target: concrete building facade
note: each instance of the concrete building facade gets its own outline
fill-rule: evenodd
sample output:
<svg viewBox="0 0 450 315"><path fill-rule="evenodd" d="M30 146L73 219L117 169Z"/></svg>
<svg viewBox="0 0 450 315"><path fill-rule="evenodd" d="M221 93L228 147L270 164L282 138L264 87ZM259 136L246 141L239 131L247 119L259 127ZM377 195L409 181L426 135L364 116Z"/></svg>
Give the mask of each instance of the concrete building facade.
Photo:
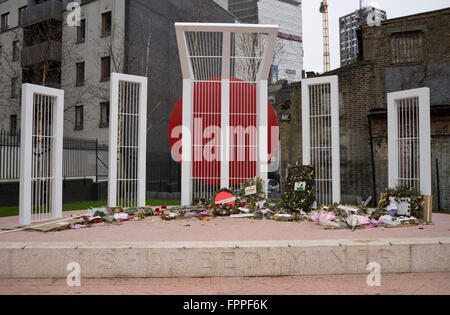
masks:
<svg viewBox="0 0 450 315"><path fill-rule="evenodd" d="M214 0L220 5L227 9L231 13L242 23L276 24L280 26L272 69L272 79L274 83L279 80L286 80L290 82L295 82L300 80L302 76L304 50L303 52L302 25L302 2L299 0L254 0L247 1L241 0Z"/></svg>
<svg viewBox="0 0 450 315"><path fill-rule="evenodd" d="M360 48L359 46L358 31L361 26L373 22L387 20L387 15L386 11L370 6L365 6L354 12L342 17L339 19L340 37L340 54L341 66L344 66L354 62L359 53Z"/></svg>
<svg viewBox="0 0 450 315"><path fill-rule="evenodd" d="M9 131L13 133L18 131L20 125L19 121L20 117L20 85L22 81L22 71L19 53L23 44L23 31L19 17L23 9L28 4L28 0L18 0L14 1L0 0L0 72L0 130Z"/></svg>
<svg viewBox="0 0 450 315"><path fill-rule="evenodd" d="M169 118L174 106L182 94L182 81L174 22L212 22L235 23L235 17L211 0L81 0L81 21L79 26L69 26L67 19L72 12L67 10L68 0L0 0L0 16L5 25L0 34L0 60L1 64L0 87L0 129L18 131L20 124L20 85L26 82L47 85L65 90L65 112L64 137L98 140L99 144L108 144L109 132L109 78L111 72L121 72L134 75L140 75L149 77L148 100L147 190L150 196L162 198L176 198L180 188L179 165L172 161L168 133ZM40 70L43 62L52 66L46 76ZM24 15L26 25L19 25L20 14Z"/></svg>

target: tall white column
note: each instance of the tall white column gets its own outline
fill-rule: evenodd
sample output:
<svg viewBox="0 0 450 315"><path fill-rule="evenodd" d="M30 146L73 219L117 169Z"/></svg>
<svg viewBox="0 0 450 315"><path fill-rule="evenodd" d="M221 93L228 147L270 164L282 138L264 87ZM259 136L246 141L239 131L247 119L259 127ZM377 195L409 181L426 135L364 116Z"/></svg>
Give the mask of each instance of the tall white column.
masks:
<svg viewBox="0 0 450 315"><path fill-rule="evenodd" d="M268 117L268 84L267 80L262 80L257 83L256 91L257 115L258 143L258 153L257 172L257 176L263 180L265 184L264 191L267 192L268 182L268 163L269 159L268 148L268 130L269 126Z"/></svg>
<svg viewBox="0 0 450 315"><path fill-rule="evenodd" d="M54 219L62 217L62 173L63 141L64 107L64 91L47 87L29 84L23 84L22 89L21 136L20 188L19 225L24 226L32 223L33 202L32 198L38 198L37 203L41 204L42 200L45 200L45 204L41 210L38 220ZM35 144L33 141L33 132L38 141L44 141L41 137L50 137L48 127L52 126L51 140L46 140L50 145L48 149L52 156L47 158L51 159L50 172L46 174L46 178L41 180L46 182L51 189L46 191L42 190L36 193L38 197L32 192L32 183L33 173L37 174L37 168L43 173L41 160L39 165L33 163L33 147ZM35 118L35 97L39 97L40 100L45 99L46 105L40 108ZM33 126L39 124L43 127L37 130L33 130ZM51 108L51 114L45 111Z"/></svg>
<svg viewBox="0 0 450 315"><path fill-rule="evenodd" d="M183 125L182 130L182 171L181 194L181 201L182 205L189 206L192 204L193 198L193 169L192 146L193 142L192 137L193 133L193 80L189 79L183 79L183 99L182 122Z"/></svg>
<svg viewBox="0 0 450 315"><path fill-rule="evenodd" d="M118 186L118 164L119 160L125 157L118 155L119 146L125 147L128 152L133 149L137 149L137 162L129 161L120 161L127 165L132 175L136 174L136 178L129 178L130 174L123 172L122 176L129 176L125 178L119 180L136 181L136 192L131 184L124 186L126 187L122 197L128 207L134 204L138 207L142 207L146 205L146 184L147 128L147 90L148 81L147 77L129 75L117 73L111 73L110 102L109 141L108 193L108 203L109 207L114 207L119 206L117 198ZM139 86L139 94L136 93L136 87L121 88L121 83ZM124 120L127 115L128 123L125 129L121 124L119 118ZM127 110L133 111L136 107L137 115L126 112ZM119 141L126 141L131 143L119 143ZM136 145L137 142L137 148L128 148ZM136 196L136 202L134 202L134 193ZM133 128L138 130L130 132ZM139 138L134 139L135 135Z"/></svg>

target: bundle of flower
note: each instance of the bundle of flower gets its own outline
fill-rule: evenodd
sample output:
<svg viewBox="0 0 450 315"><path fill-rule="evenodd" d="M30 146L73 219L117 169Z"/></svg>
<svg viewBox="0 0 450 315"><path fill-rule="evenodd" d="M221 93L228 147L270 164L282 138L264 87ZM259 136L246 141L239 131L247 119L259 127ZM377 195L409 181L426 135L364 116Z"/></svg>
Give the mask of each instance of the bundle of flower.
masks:
<svg viewBox="0 0 450 315"><path fill-rule="evenodd" d="M164 214L160 215L160 218L164 221L169 221L174 220L178 218L178 214L177 216L176 214L171 212L172 213L166 214Z"/></svg>
<svg viewBox="0 0 450 315"><path fill-rule="evenodd" d="M315 168L312 166L294 166L289 169L288 176L285 187L285 191L283 195L283 199L284 207L291 211L310 211L316 199L315 190Z"/></svg>
<svg viewBox="0 0 450 315"><path fill-rule="evenodd" d="M299 213L295 213L293 214L277 214L273 215L273 220L280 222L301 222L305 220L306 218Z"/></svg>
<svg viewBox="0 0 450 315"><path fill-rule="evenodd" d="M423 197L416 188L412 187L399 186L395 188L390 188L383 194L383 198L379 203L377 210L379 212L385 211L386 214L386 210L391 203L391 197L397 202L401 202L407 198L410 204L410 208L411 216L419 219L423 219Z"/></svg>
<svg viewBox="0 0 450 315"><path fill-rule="evenodd" d="M193 200L192 206L195 207L199 207L207 209L212 207L214 204L212 201L205 198L197 198ZM215 196L217 194L216 192ZM214 198L213 199L214 201Z"/></svg>
<svg viewBox="0 0 450 315"><path fill-rule="evenodd" d="M264 187L265 183L260 177L253 179L249 179L242 183L240 186L238 197L241 202L245 202L245 207L249 209L252 213L257 211L257 203L266 200L266 195L264 191Z"/></svg>
<svg viewBox="0 0 450 315"><path fill-rule="evenodd" d="M156 208L154 212L154 215L157 216L167 215L171 213L170 212L167 208L167 205L162 205L161 208Z"/></svg>
<svg viewBox="0 0 450 315"><path fill-rule="evenodd" d="M364 216L368 214L368 208L362 205L360 206L356 206L343 203L338 204L334 203L333 205L329 206L323 206L322 208L328 211L332 212L338 217L348 217L351 215L357 215Z"/></svg>
<svg viewBox="0 0 450 315"><path fill-rule="evenodd" d="M224 204L220 205L214 205L212 208L212 214L215 216L220 216L224 217L225 216L229 216L233 214L237 214L239 212L232 206L227 204Z"/></svg>
<svg viewBox="0 0 450 315"><path fill-rule="evenodd" d="M198 219L202 221L208 221L214 216L211 211L205 211L201 212L194 216Z"/></svg>

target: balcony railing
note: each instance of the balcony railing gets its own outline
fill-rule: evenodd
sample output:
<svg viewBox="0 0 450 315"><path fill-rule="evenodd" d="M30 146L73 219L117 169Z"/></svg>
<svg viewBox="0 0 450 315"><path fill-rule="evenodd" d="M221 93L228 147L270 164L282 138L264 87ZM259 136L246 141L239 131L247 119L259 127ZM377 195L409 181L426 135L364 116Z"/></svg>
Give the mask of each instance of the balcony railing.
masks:
<svg viewBox="0 0 450 315"><path fill-rule="evenodd" d="M59 21L63 21L63 5L61 0L48 0L48 1L35 5L30 6L25 9L23 13L22 20L22 26L25 27L45 21L50 19L54 19Z"/></svg>
<svg viewBox="0 0 450 315"><path fill-rule="evenodd" d="M61 62L61 57L62 53L61 42L51 41L49 42L45 42L32 46L28 47L24 47L21 52L21 63L22 67L28 66L34 64L38 64L45 61L54 61Z"/></svg>

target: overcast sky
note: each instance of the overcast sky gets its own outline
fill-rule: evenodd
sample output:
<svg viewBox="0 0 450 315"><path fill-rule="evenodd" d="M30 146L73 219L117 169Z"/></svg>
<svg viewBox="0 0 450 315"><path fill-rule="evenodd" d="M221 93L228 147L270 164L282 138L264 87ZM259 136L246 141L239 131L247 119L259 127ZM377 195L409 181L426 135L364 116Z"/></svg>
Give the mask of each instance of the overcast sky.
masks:
<svg viewBox="0 0 450 315"><path fill-rule="evenodd" d="M303 0L303 28L304 50L304 69L308 71L323 72L323 49L322 18L319 9L321 0ZM374 2L378 4L377 6L383 9L387 12L388 19L403 16L450 7L450 0L367 0L369 4ZM359 0L328 0L329 8L331 70L340 67L339 44L339 18L352 12L359 8Z"/></svg>

